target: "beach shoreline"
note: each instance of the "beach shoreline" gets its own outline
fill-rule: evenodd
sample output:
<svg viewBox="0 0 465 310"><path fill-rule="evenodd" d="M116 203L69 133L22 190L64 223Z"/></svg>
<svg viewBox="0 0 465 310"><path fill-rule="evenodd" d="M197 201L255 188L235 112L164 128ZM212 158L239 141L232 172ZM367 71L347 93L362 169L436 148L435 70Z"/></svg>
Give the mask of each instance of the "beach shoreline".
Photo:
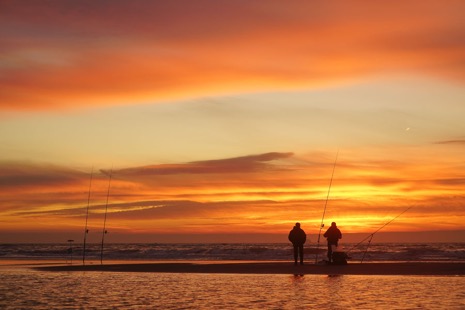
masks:
<svg viewBox="0 0 465 310"><path fill-rule="evenodd" d="M103 264L69 265L53 265L30 266L35 270L55 272L136 272L171 273L246 274L296 274L300 275L311 274L340 275L418 275L441 276L461 276L465 275L465 262L418 262L350 263L346 265L332 265L308 263L303 265L295 265L289 262L237 261L203 261L199 262L185 261L173 261L165 262L108 262Z"/></svg>

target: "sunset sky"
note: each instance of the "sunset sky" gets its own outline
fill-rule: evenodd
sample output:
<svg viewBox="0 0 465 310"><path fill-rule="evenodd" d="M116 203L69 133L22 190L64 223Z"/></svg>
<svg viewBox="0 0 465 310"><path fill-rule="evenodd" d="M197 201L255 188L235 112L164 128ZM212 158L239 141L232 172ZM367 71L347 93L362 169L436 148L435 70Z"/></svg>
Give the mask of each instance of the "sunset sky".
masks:
<svg viewBox="0 0 465 310"><path fill-rule="evenodd" d="M108 188L107 242L235 242L260 241L287 242L287 234L297 220L315 243L334 166L334 173L324 223L337 222L344 234L355 234L352 242L374 231L407 209L401 216L382 230L396 237L388 240L465 241L465 1L225 1L221 0L127 1L0 1L0 242L62 242L83 237L89 191L90 187L89 240L96 243L101 237Z"/></svg>

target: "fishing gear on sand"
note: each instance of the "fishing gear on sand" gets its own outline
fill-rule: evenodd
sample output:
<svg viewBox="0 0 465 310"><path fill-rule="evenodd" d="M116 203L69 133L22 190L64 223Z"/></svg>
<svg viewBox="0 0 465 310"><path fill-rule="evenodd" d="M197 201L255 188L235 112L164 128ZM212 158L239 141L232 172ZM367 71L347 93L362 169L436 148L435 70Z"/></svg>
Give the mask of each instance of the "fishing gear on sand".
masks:
<svg viewBox="0 0 465 310"><path fill-rule="evenodd" d="M339 150L336 155L335 161L334 161L332 173L326 199L325 203L322 217L321 221L318 235L316 252L315 263L316 265L318 262L318 257L319 247L321 235L321 231L324 226L324 223L323 223L326 211L327 205L329 198L331 188L333 180L335 169L338 157Z"/></svg>
<svg viewBox="0 0 465 310"><path fill-rule="evenodd" d="M88 195L88 199L86 211L85 229L84 232L83 249L83 253L82 262L84 266L85 264L86 244L87 237L88 231L89 233L88 226L88 220L90 201L91 193L91 189L93 174L93 168L92 166L90 177L89 188Z"/></svg>
<svg viewBox="0 0 465 310"><path fill-rule="evenodd" d="M103 264L103 256L104 240L106 233L107 235L106 225L107 215L109 196L110 192L110 188L112 177L112 170L110 170L108 187L106 204L104 218L103 228L102 232L101 249L101 264Z"/></svg>
<svg viewBox="0 0 465 310"><path fill-rule="evenodd" d="M368 245L365 251L361 260L361 264L362 263L364 259L372 240L375 234L394 221L402 215L412 208L412 206L410 206L399 214L384 224L375 231L374 232L370 234L361 241L352 247L347 251L347 254L364 242L369 239Z"/></svg>

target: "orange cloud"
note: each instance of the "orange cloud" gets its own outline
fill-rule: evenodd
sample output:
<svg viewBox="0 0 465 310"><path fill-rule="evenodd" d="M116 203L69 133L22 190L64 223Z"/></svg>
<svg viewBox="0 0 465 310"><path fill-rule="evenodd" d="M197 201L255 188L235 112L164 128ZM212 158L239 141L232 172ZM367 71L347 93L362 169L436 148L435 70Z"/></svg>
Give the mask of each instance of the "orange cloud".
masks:
<svg viewBox="0 0 465 310"><path fill-rule="evenodd" d="M317 153L299 156L288 153L273 152L262 154L168 165L152 165L144 167L130 167L113 170L108 209L109 230L152 233L263 233L285 233L296 220L305 224L309 231L318 229L327 194L333 159ZM372 161L345 153L338 162L326 214L326 221L336 221L348 232L369 232L379 227L409 207L409 211L389 227L389 231L452 230L461 228L465 215L463 211L465 179L451 158L443 157L425 164L417 157L386 161L378 160ZM78 230L82 228L86 210L89 185L89 173L63 167L16 163L2 163L0 167L0 220L3 230L64 230L72 227ZM106 207L106 196L108 188L108 176L104 173L95 173L92 185L89 227L95 232L101 225Z"/></svg>
<svg viewBox="0 0 465 310"><path fill-rule="evenodd" d="M440 1L413 1L384 4L363 1L346 3L327 1L318 4L304 1L277 1L255 2L235 1L229 3L206 1L162 3L146 1L114 1L110 7L104 1L82 1L75 3L56 1L40 1L18 4L14 2L3 3L0 17L2 56L0 63L0 108L15 110L70 108L97 105L123 104L235 92L300 88L361 78L365 76L411 72L464 80L464 30L462 22L465 5L462 1L448 1L446 6Z"/></svg>
<svg viewBox="0 0 465 310"><path fill-rule="evenodd" d="M270 164L263 163L275 160L284 159L292 156L292 153L279 153L275 152L264 154L247 156L227 159L214 160L193 162L188 164L162 165L148 166L135 168L131 168L115 171L115 174L124 175L124 176L131 175L143 176L152 175L188 174L235 173L241 173L263 171L274 167Z"/></svg>
<svg viewBox="0 0 465 310"><path fill-rule="evenodd" d="M458 139L456 140L452 140L440 141L434 142L437 144L443 144L460 145L465 145L465 139Z"/></svg>

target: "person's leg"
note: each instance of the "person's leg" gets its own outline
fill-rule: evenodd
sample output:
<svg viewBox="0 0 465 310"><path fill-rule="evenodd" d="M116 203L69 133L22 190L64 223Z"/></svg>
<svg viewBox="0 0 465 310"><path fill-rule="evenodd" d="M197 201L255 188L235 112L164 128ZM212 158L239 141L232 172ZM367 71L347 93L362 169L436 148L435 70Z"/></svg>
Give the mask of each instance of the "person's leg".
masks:
<svg viewBox="0 0 465 310"><path fill-rule="evenodd" d="M300 245L299 247L300 263L301 264L303 264L303 245Z"/></svg>
<svg viewBox="0 0 465 310"><path fill-rule="evenodd" d="M293 245L294 254L294 258L295 264L297 264L298 258L298 247L297 245Z"/></svg>
<svg viewBox="0 0 465 310"><path fill-rule="evenodd" d="M332 244L328 243L328 251L327 256L330 263L332 260Z"/></svg>

